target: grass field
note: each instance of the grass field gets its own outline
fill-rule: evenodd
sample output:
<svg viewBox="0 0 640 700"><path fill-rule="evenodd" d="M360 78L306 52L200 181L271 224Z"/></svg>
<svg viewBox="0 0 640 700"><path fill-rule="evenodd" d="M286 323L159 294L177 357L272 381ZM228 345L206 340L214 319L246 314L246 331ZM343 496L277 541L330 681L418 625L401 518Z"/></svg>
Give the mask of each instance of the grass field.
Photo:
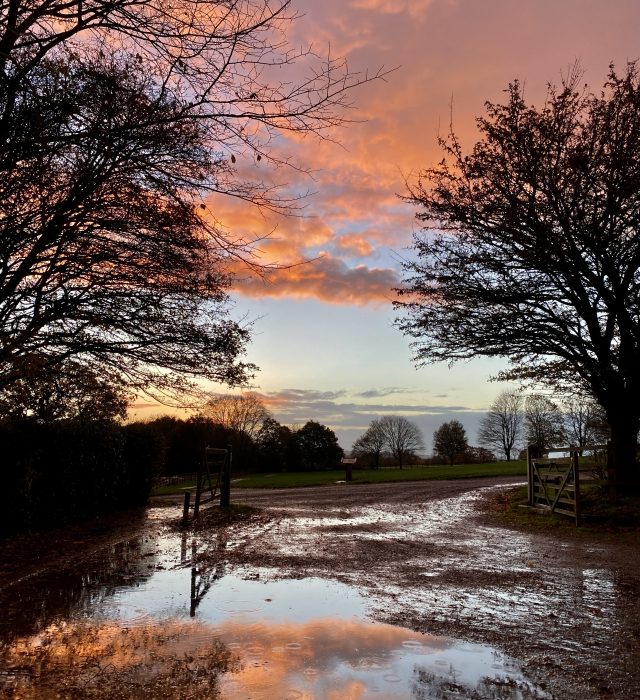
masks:
<svg viewBox="0 0 640 700"><path fill-rule="evenodd" d="M526 477L526 461L513 461L476 464L446 465L407 467L401 470L396 468L353 470L352 485L367 483L382 483L386 482L458 479L488 476L503 476ZM233 488L285 488L330 485L345 480L345 470L334 470L317 472L295 472L246 475L232 480ZM182 492L186 489L195 487L194 480L155 488L152 495L165 495Z"/></svg>

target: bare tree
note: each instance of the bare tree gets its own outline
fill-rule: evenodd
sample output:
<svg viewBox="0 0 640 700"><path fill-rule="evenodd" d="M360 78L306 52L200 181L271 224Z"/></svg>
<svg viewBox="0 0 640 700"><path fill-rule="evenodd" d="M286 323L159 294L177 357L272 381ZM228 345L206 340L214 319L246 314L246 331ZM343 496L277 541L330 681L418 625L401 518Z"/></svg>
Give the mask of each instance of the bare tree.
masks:
<svg viewBox="0 0 640 700"><path fill-rule="evenodd" d="M579 71L573 71L559 88L551 87L541 108L527 105L520 83L510 85L506 104L487 104L487 115L477 120L482 138L468 154L453 133L441 142L446 155L440 164L426 170L418 184L410 190L408 200L420 207L419 216L429 233L415 236L418 261L406 263L404 318L398 325L413 341L417 362L451 361L479 356L509 357L514 363L504 378L532 380L558 390L578 379L604 408L610 426L615 468L630 482L640 478L640 470L635 469L640 406L640 237L636 234L640 211L640 78L634 62L620 75L612 68L600 94L586 91Z"/></svg>
<svg viewBox="0 0 640 700"><path fill-rule="evenodd" d="M403 466L403 463L407 457L413 455L419 450L424 449L424 441L420 429L413 423L407 419L401 416L383 416L379 421L379 429L385 437L386 444L389 450L398 463L400 470Z"/></svg>
<svg viewBox="0 0 640 700"><path fill-rule="evenodd" d="M603 410L593 399L578 396L565 400L563 404L567 437L571 445L582 448L586 446L605 442L608 438L608 430L602 427L607 425Z"/></svg>
<svg viewBox="0 0 640 700"><path fill-rule="evenodd" d="M468 443L466 431L460 422L456 420L452 420L441 425L435 432L433 437L434 451L439 455L448 459L453 466L456 456L464 453L468 447Z"/></svg>
<svg viewBox="0 0 640 700"><path fill-rule="evenodd" d="M352 455L356 457L373 457L374 468L378 469L380 465L380 458L387 444L387 437L383 426L380 420L374 419L370 424L365 433L355 441L351 451Z"/></svg>
<svg viewBox="0 0 640 700"><path fill-rule="evenodd" d="M507 461L511 460L513 451L520 436L523 420L523 401L521 395L513 391L503 391L498 396L480 422L478 437L480 444L487 447L500 450L505 456Z"/></svg>
<svg viewBox="0 0 640 700"><path fill-rule="evenodd" d="M306 47L295 48L289 44L286 34L289 26L297 17L290 0L177 0L169 6L162 0L87 0L74 4L61 0L39 3L16 0L0 0L0 86L6 98L4 117L10 114L23 81L35 67L54 56L61 46L70 47L80 58L113 51L131 56L155 82L160 98L166 89L184 98L180 116L203 118L215 149L245 150L248 145L257 155L266 155L273 134L284 130L317 133L347 121L342 108L351 106L350 90L368 80L369 76L350 73L344 59L318 54Z"/></svg>
<svg viewBox="0 0 640 700"><path fill-rule="evenodd" d="M0 0L0 379L0 386L19 380L32 357L46 358L52 368L70 358L98 374L116 375L133 389L155 393L160 400L181 395L197 377L234 385L244 384L256 368L242 360L250 329L248 324L230 320L227 293L237 261L260 273L266 272L255 255L255 242L218 224L210 195L225 195L283 212L297 205L278 186L274 169L290 162L271 149L278 133L329 135L327 129L346 123L351 90L371 77L351 74L343 61L290 47L285 30L295 18L288 0L178 0L170 5L162 0L89 0L70 4L61 0L42 3Z"/></svg>
<svg viewBox="0 0 640 700"><path fill-rule="evenodd" d="M225 427L236 431L253 439L257 436L264 422L271 417L263 401L257 394L248 392L241 395L223 395L212 398L203 408L202 415Z"/></svg>
<svg viewBox="0 0 640 700"><path fill-rule="evenodd" d="M226 289L230 280L225 271L226 259L235 252L215 244L216 232L198 208L199 174L212 178L221 167L205 146L199 121L172 121L179 104L176 98L156 98L153 85L132 62L102 59L83 64L61 58L53 65L38 65L30 74L31 94L14 108L15 121L9 140L16 166L5 170L0 182L0 387L22 377L34 357L39 365L46 360L51 368L71 357L96 374L116 375L135 390L184 390L184 378L201 376L233 385L247 380L254 368L240 359L248 338L248 328L228 317ZM78 129L86 134L79 142L75 135ZM4 143L0 156L11 148Z"/></svg>
<svg viewBox="0 0 640 700"><path fill-rule="evenodd" d="M536 445L542 450L560 446L566 439L563 414L559 405L544 395L528 395L525 400L524 407L527 436L528 442Z"/></svg>

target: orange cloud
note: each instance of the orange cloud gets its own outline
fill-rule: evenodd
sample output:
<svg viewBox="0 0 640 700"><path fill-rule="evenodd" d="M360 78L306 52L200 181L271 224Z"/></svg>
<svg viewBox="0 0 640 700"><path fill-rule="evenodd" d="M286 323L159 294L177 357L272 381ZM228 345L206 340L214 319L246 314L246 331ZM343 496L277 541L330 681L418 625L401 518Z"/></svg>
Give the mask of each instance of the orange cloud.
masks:
<svg viewBox="0 0 640 700"><path fill-rule="evenodd" d="M273 297L291 297L299 299L312 298L331 304L352 304L360 306L370 304L389 304L393 296L392 288L399 285L399 277L393 269L371 268L361 264L351 268L343 261L327 255L316 260L289 268L273 270L264 279L254 276L247 276L236 281L233 289L244 296L256 298Z"/></svg>
<svg viewBox="0 0 640 700"><path fill-rule="evenodd" d="M407 13L413 17L420 16L435 0L352 0L352 6L359 9L388 14L398 14Z"/></svg>
<svg viewBox="0 0 640 700"><path fill-rule="evenodd" d="M397 283L391 254L411 244L415 210L396 196L406 192L405 178L414 182L418 172L442 158L437 139L448 132L450 121L466 149L477 139L475 117L483 114L485 100L501 101L508 82L519 77L527 83L527 99L540 104L548 82L560 79L560 71L579 56L588 73L584 78L597 87L612 59L620 65L637 51L635 28L640 20L640 4L618 1L614 13L606 3L585 6L583 0L507 3L502 0L350 0L326 0L321 4L311 0L299 0L296 4L303 16L289 28L293 44L312 45L320 56L330 45L332 54L345 56L353 72L399 67L384 80L363 85L352 92L353 109L342 114L355 122L346 128L329 130L330 139L318 140L298 133L280 134L269 143L275 160L294 163L298 169L275 168L268 154L259 163L249 154L236 154L239 179L257 178L268 186L283 184L282 194L293 199L308 191L314 194L301 202L303 218L279 218L236 201L212 200L212 211L228 232L245 240L262 239L256 246L259 262L286 265L317 257L322 250L327 255L312 267L277 272L266 281L241 279L236 290L248 296L311 298L332 303L361 304L388 298L390 287ZM242 277L247 276L240 266L236 268Z"/></svg>
<svg viewBox="0 0 640 700"><path fill-rule="evenodd" d="M367 257L371 255L374 251L370 241L363 235L355 234L347 234L338 239L336 246L343 252L354 256Z"/></svg>

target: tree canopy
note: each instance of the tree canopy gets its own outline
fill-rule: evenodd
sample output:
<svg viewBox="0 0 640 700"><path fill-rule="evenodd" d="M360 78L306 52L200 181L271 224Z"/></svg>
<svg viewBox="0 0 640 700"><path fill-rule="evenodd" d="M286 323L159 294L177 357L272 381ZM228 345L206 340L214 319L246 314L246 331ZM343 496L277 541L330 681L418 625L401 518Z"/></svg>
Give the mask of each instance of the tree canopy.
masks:
<svg viewBox="0 0 640 700"><path fill-rule="evenodd" d="M39 421L48 422L62 420L93 421L109 421L124 420L127 415L127 408L130 398L122 386L110 382L103 377L98 377L88 369L70 360L52 370L46 361L38 362L38 358L30 358L28 365L21 374L20 379L0 390L0 418L33 418Z"/></svg>
<svg viewBox="0 0 640 700"><path fill-rule="evenodd" d="M434 432L433 439L434 450L436 454L448 459L452 466L457 455L463 454L468 449L468 442L465 428L458 420L451 420L443 424Z"/></svg>
<svg viewBox="0 0 640 700"><path fill-rule="evenodd" d="M231 318L228 291L237 262L262 272L253 241L220 225L209 196L222 195L287 212L297 203L276 187L274 173L264 169L289 162L272 147L281 133L325 135L327 129L346 122L351 90L371 77L350 73L344 61L289 46L285 32L295 17L288 0L178 0L170 6L160 0L87 1L71 5L61 0L42 3L0 0L0 369L0 387L19 380L33 355L46 360L52 368L70 358L95 373L117 378L135 390L177 397L196 376L236 386L245 383L256 368L242 360L250 332L247 324Z"/></svg>
<svg viewBox="0 0 640 700"><path fill-rule="evenodd" d="M427 229L415 237L416 261L407 261L399 327L411 338L417 362L452 361L479 356L503 356L513 361L506 378L532 378L540 384L586 386L606 412L611 431L616 467L627 470L635 463L637 435L640 422L640 254L640 84L637 65L632 63L620 74L612 68L600 94L594 94L582 86L578 70L569 75L559 89L551 85L541 107L527 105L520 83L510 84L505 104L488 103L486 116L477 119L480 139L467 154L454 134L440 141L446 155L441 163L426 170L406 198L420 209L417 215Z"/></svg>
<svg viewBox="0 0 640 700"><path fill-rule="evenodd" d="M80 62L61 56L55 61L40 62L29 74L29 91L13 108L9 139L0 150L0 323L0 386L19 377L33 355L55 366L71 356L97 374L117 375L135 389L164 388L174 380L167 372L185 376L201 376L235 385L250 376L253 367L241 361L249 330L229 318L225 290L230 281L224 269L225 251L213 244L215 233L195 206L202 178L214 178L221 166L204 145L201 125L195 120L173 121L181 103L167 92L159 98L152 83L130 61L115 59Z"/></svg>
<svg viewBox="0 0 640 700"><path fill-rule="evenodd" d="M525 425L528 443L537 445L540 450L563 446L566 441L565 420L560 406L547 396L533 394L526 397L524 404Z"/></svg>
<svg viewBox="0 0 640 700"><path fill-rule="evenodd" d="M313 470L335 468L344 454L343 449L339 446L337 437L332 429L316 421L309 420L300 428L294 431L291 438L294 443L293 450L299 458L300 467L304 470Z"/></svg>
<svg viewBox="0 0 640 700"><path fill-rule="evenodd" d="M373 458L373 465L377 470L380 466L380 459L383 452L388 446L388 440L384 425L380 419L373 419L365 432L355 440L351 452L354 457L364 457Z"/></svg>
<svg viewBox="0 0 640 700"><path fill-rule="evenodd" d="M402 468L407 457L415 455L418 450L424 449L424 442L422 434L419 428L412 422L402 416L388 415L379 419L378 428L384 437L388 450L398 462L399 467Z"/></svg>
<svg viewBox="0 0 640 700"><path fill-rule="evenodd" d="M202 414L216 423L255 439L267 420L271 418L263 400L255 393L248 392L240 395L223 395L215 396L206 403L202 410Z"/></svg>

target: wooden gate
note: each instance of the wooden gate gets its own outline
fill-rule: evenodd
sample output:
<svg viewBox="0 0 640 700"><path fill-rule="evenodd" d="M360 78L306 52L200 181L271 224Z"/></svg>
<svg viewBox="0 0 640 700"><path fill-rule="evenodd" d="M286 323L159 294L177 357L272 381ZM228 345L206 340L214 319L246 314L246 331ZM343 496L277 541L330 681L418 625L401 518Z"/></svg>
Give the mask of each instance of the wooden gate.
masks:
<svg viewBox="0 0 640 700"><path fill-rule="evenodd" d="M579 448L571 446L539 451L536 445L530 445L527 450L528 476L528 506L572 517L579 526L581 515L580 488L581 480L581 469L588 473L586 477L600 481L607 478L609 458L609 445L586 446ZM593 455L591 462L587 461L583 467L580 456L586 453ZM594 458L598 453L604 458L602 463Z"/></svg>
<svg viewBox="0 0 640 700"><path fill-rule="evenodd" d="M197 474L195 500L192 506L190 502L191 492L186 492L184 497L183 516L182 520L184 525L188 522L190 509L193 509L193 518L198 517L200 506L213 501L218 493L220 494L220 506L227 508L230 504L230 483L232 452L231 444L225 448L219 448L205 447L200 467Z"/></svg>
<svg viewBox="0 0 640 700"><path fill-rule="evenodd" d="M577 526L580 520L580 481L579 458L578 450L571 447L562 447L543 451L539 451L535 445L529 445L527 452L528 476L528 498L529 506L539 508L547 509L554 513L559 513L574 518ZM552 459L551 454L559 454Z"/></svg>

